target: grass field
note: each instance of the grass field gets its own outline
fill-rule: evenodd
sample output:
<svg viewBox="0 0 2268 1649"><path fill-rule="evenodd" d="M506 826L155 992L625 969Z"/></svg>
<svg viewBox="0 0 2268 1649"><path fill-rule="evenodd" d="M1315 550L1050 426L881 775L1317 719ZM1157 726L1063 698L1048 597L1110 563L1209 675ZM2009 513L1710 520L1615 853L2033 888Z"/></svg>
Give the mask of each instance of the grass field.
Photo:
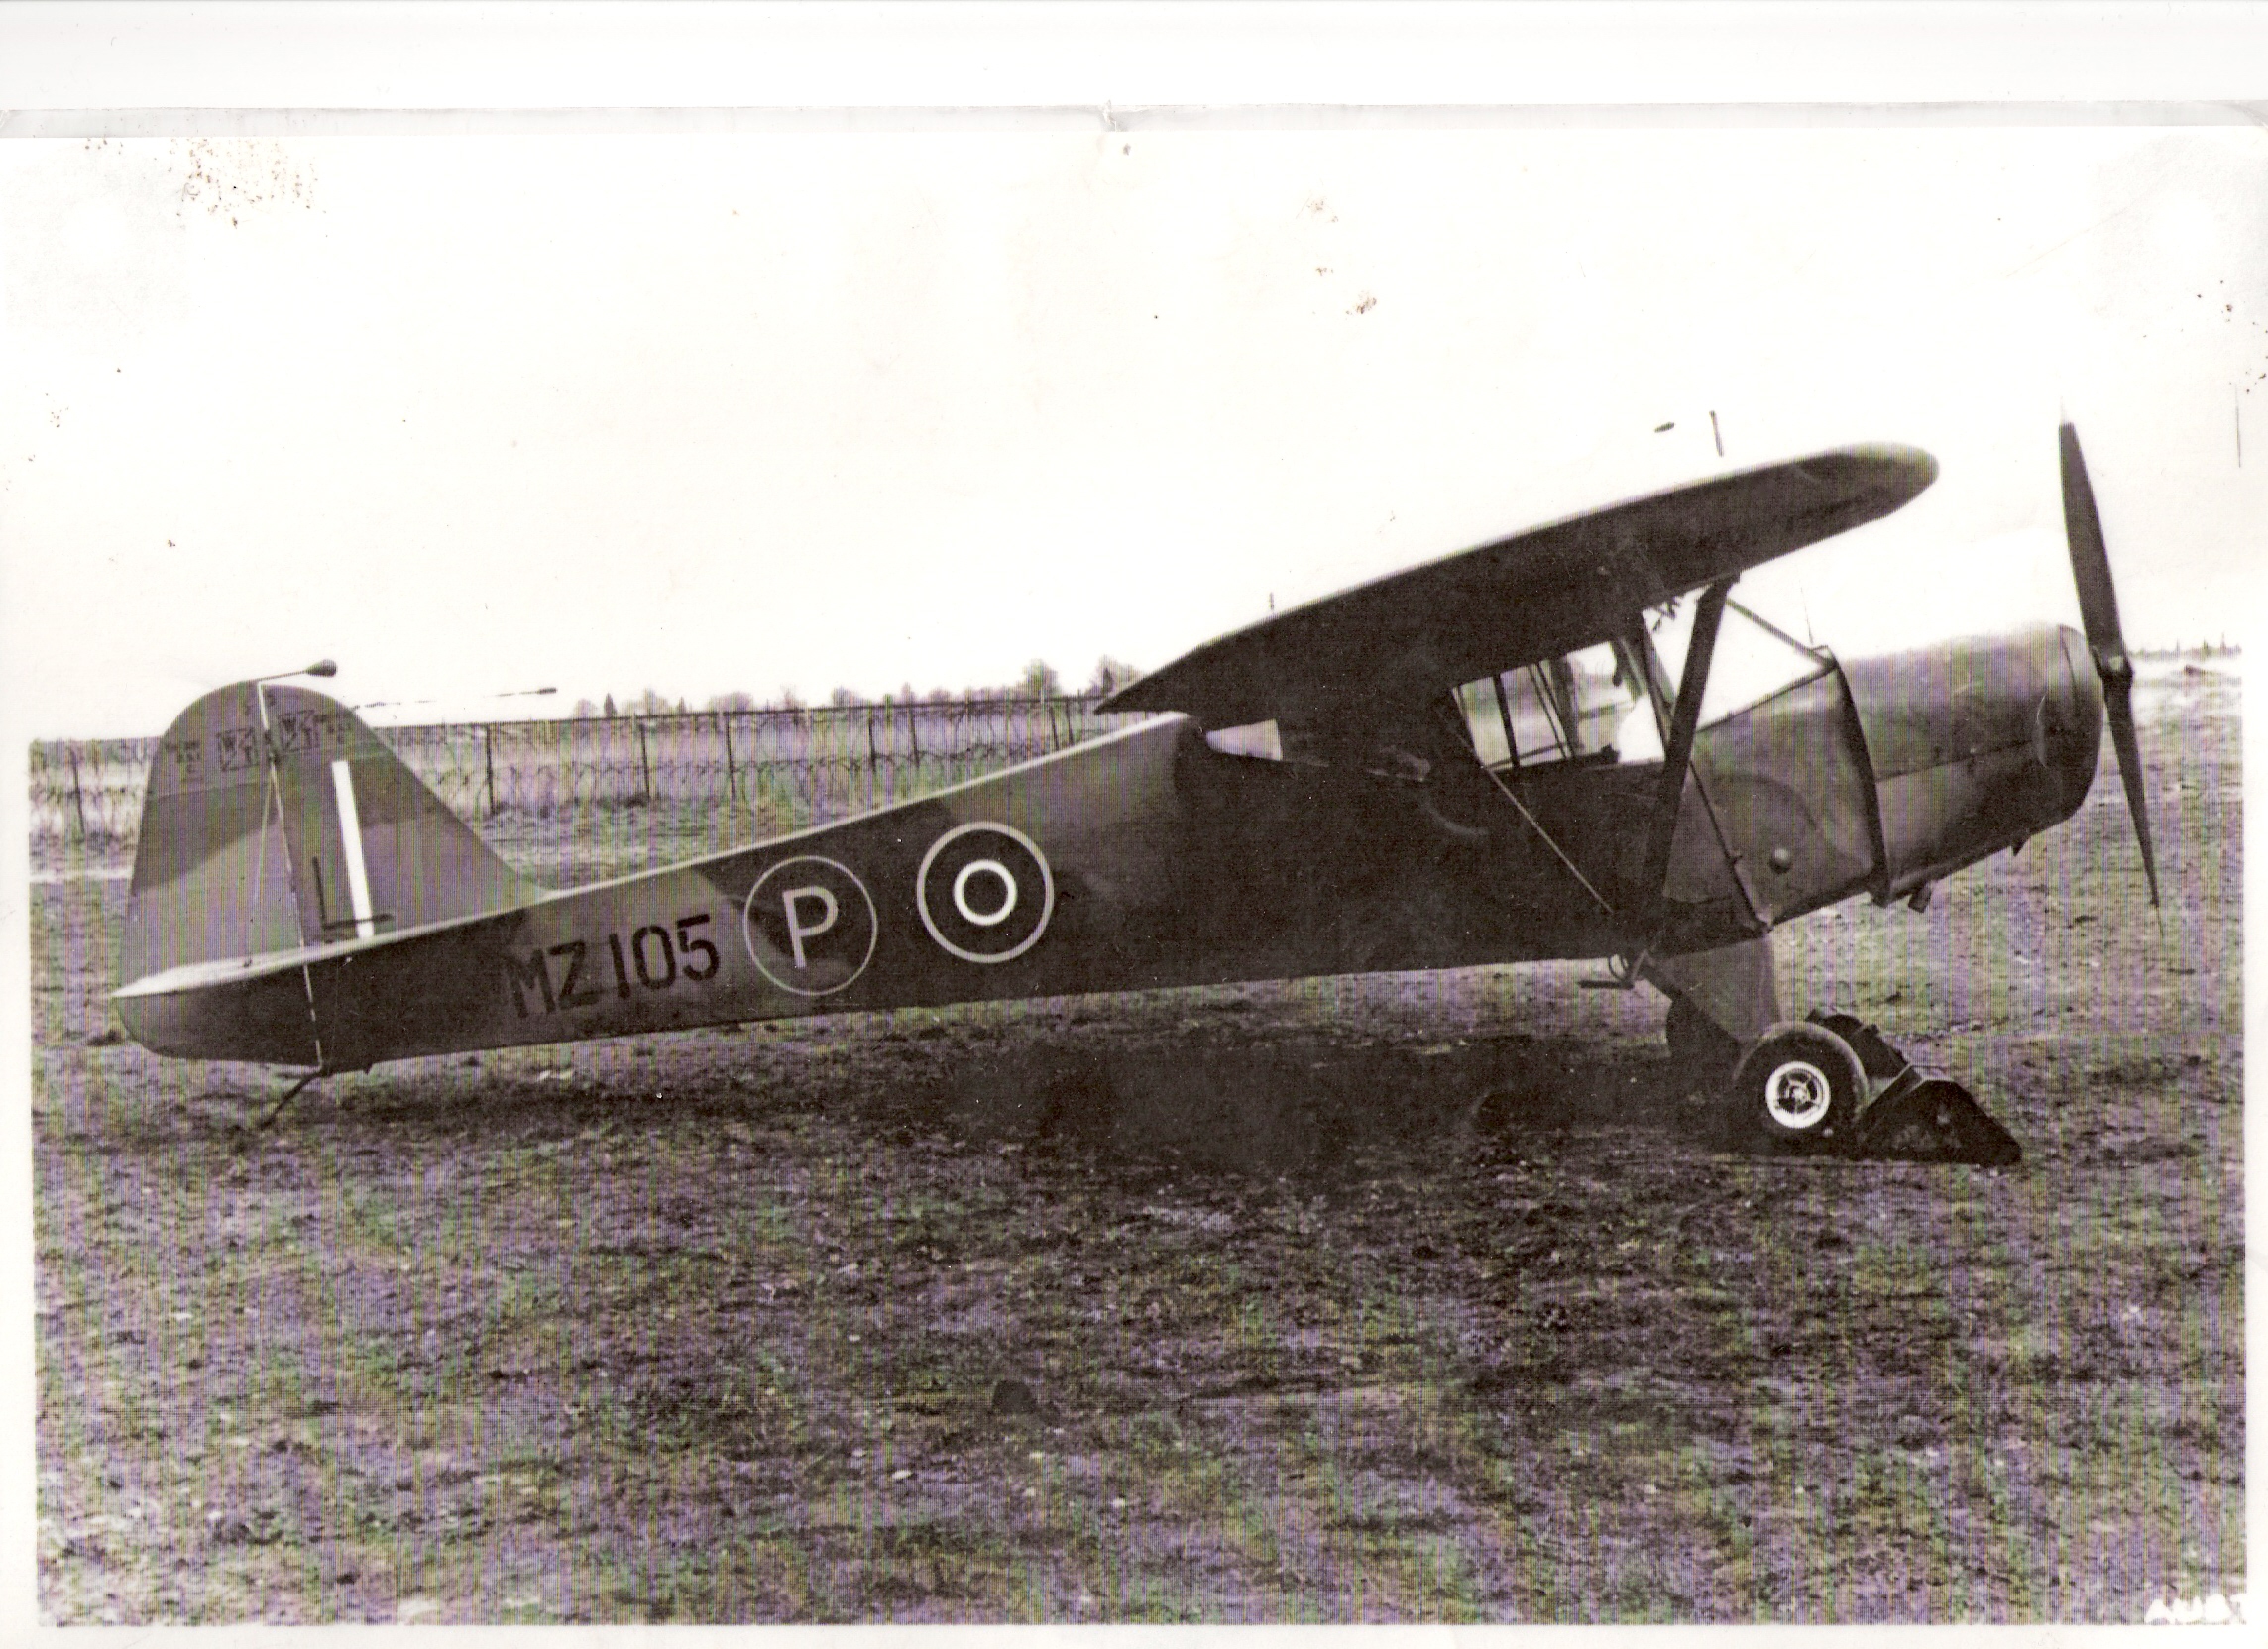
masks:
<svg viewBox="0 0 2268 1649"><path fill-rule="evenodd" d="M1789 1006L1846 1005L1975 1090L2026 1145L2017 1169L1749 1157L1727 1148L1661 1052L1659 999L1579 989L1580 968L1498 969L877 1015L402 1064L319 1084L265 1135L244 1126L282 1086L261 1069L163 1062L120 1041L103 997L125 887L66 862L33 887L33 1069L41 1609L50 1621L1430 1620L2140 1620L2153 1600L2245 1588L2240 798L2236 682L2160 673L2141 696L2167 908L2160 937L2109 771L2074 824L1946 884L1926 915L1852 906L1796 925L1784 958ZM673 850L668 834L551 839L522 820L501 851L595 869ZM1058 1079L1077 1063L1107 1072L1107 1092Z"/></svg>

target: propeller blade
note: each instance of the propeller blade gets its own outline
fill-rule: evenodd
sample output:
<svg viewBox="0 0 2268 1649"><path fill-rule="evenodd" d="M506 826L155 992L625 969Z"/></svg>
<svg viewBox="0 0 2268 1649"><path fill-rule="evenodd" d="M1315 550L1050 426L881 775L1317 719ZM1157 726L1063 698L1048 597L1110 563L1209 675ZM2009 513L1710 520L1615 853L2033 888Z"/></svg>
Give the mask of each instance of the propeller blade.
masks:
<svg viewBox="0 0 2268 1649"><path fill-rule="evenodd" d="M2126 675L2105 677L2104 692L2106 717L2114 743L2129 810L2133 822L2154 908L2160 904L2139 749L2131 703L2131 670Z"/></svg>
<svg viewBox="0 0 2268 1649"><path fill-rule="evenodd" d="M2059 433L2063 500L2069 550L2086 635L2098 669L2105 677L2128 667L2104 537L2074 425L2065 423Z"/></svg>
<svg viewBox="0 0 2268 1649"><path fill-rule="evenodd" d="M2153 907L2160 905L2141 761L2131 703L2133 667L2125 649L2104 537L2074 425L2064 423L2059 432L2063 501L2069 551L2087 641L2103 688L2105 715L2115 748L2129 810L2146 872Z"/></svg>

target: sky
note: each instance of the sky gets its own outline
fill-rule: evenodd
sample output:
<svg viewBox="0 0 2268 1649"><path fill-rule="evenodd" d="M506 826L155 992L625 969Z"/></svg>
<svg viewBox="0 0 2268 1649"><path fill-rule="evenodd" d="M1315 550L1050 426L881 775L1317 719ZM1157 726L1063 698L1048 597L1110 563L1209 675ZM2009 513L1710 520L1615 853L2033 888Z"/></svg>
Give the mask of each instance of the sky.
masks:
<svg viewBox="0 0 2268 1649"><path fill-rule="evenodd" d="M334 656L337 695L385 722L564 713L578 698L917 692L1011 682L1037 657L1077 687L1104 654L1152 669L1223 630L1400 567L1665 486L1859 440L1913 443L1938 456L1940 482L1898 515L1745 577L1740 599L1850 656L2076 612L2061 534L2055 425L2077 422L2104 516L2130 642L2143 646L2239 633L2258 603L2268 511L2268 133L2257 126L2027 120L1335 123L1325 114L1278 127L1046 117L844 132L820 120L707 134L524 130L297 137L17 137L0 141L0 603L15 719L34 735L150 735L210 687Z"/></svg>

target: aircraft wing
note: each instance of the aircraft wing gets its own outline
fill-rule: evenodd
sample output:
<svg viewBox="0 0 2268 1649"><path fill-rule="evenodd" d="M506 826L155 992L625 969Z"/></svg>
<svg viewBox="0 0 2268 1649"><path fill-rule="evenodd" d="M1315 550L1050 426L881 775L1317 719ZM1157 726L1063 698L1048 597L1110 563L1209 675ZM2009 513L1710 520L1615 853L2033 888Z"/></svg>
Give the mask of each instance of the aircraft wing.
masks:
<svg viewBox="0 0 2268 1649"><path fill-rule="evenodd" d="M1847 448L1705 481L1538 528L1410 569L1282 613L1207 643L1116 693L1100 707L1107 712L1181 712L1212 729L1265 720L1368 719L1366 713L1415 705L1470 680L1610 639L1642 609L1892 512L1936 479L1937 461L1916 447L1881 445Z"/></svg>

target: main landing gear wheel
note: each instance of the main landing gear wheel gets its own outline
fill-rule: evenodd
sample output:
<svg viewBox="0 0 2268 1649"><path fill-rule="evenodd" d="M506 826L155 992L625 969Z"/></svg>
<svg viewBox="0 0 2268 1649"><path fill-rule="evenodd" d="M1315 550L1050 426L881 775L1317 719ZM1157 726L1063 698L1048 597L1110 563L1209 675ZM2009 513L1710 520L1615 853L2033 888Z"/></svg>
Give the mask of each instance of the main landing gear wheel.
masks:
<svg viewBox="0 0 2268 1649"><path fill-rule="evenodd" d="M1734 1074L1731 1090L1738 1118L1761 1138L1784 1149L1815 1150L1846 1141L1868 1093L1867 1076L1859 1055L1844 1039L1825 1027L1807 1022L1784 1022L1768 1029L1750 1049Z"/></svg>

